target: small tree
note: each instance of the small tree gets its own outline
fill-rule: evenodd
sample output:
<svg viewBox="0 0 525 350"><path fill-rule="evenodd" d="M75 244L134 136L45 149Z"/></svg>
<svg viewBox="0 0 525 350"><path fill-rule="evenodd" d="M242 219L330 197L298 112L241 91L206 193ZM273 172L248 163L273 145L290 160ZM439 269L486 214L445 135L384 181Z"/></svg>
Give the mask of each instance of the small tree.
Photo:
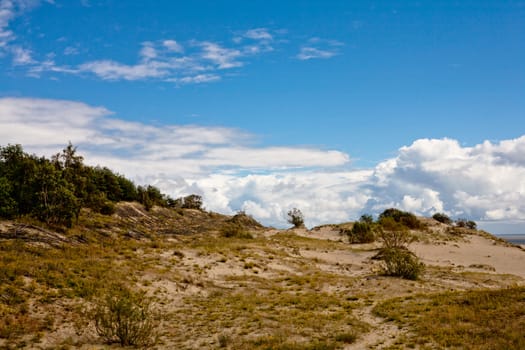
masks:
<svg viewBox="0 0 525 350"><path fill-rule="evenodd" d="M15 200L11 197L12 187L8 180L4 177L0 177L0 217L5 218L11 218L15 215L16 211L16 206L17 204Z"/></svg>
<svg viewBox="0 0 525 350"><path fill-rule="evenodd" d="M421 224L415 215L409 212L402 211L398 209L394 208L389 208L379 215L379 222L386 218L392 218L397 222L402 224L410 229L420 229L422 225Z"/></svg>
<svg viewBox="0 0 525 350"><path fill-rule="evenodd" d="M379 233L383 243L382 249L377 256L384 262L382 267L384 275L395 276L413 280L417 279L423 270L424 266L419 260L417 256L408 250L408 245L412 239L407 227L403 224L397 221L392 217L383 217L381 220L381 225L379 229Z"/></svg>
<svg viewBox="0 0 525 350"><path fill-rule="evenodd" d="M474 229L474 231L477 227L477 225L474 221L465 219L463 218L459 218L461 219L457 219L455 223L457 227L472 229Z"/></svg>
<svg viewBox="0 0 525 350"><path fill-rule="evenodd" d="M182 208L189 209L193 209L202 210L203 200L201 196L193 194L183 197L183 201Z"/></svg>
<svg viewBox="0 0 525 350"><path fill-rule="evenodd" d="M299 209L295 208L294 208L287 212L288 219L287 221L291 224L293 224L295 228L299 228L304 226L304 217L302 213Z"/></svg>
<svg viewBox="0 0 525 350"><path fill-rule="evenodd" d="M436 213L431 217L434 219L439 222L449 225L453 222L452 221L446 214L442 213Z"/></svg>
<svg viewBox="0 0 525 350"><path fill-rule="evenodd" d="M360 217L359 221L363 223L372 224L373 224L374 220L372 215L368 214L364 214Z"/></svg>
<svg viewBox="0 0 525 350"><path fill-rule="evenodd" d="M404 225L400 223L395 221L392 217L381 218L381 225L379 231L379 235L383 243L383 247L388 249L391 248L401 248L406 249L412 238L408 230Z"/></svg>

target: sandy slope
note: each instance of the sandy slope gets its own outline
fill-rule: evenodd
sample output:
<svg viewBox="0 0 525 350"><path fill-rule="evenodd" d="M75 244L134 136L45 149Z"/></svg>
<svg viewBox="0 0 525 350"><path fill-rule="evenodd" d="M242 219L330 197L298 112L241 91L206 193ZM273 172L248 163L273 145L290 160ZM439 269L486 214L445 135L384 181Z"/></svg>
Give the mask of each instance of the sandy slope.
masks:
<svg viewBox="0 0 525 350"><path fill-rule="evenodd" d="M518 247L509 247L499 244L495 241L481 236L474 235L465 237L466 242L451 242L447 244L432 244L412 243L411 248L423 261L426 265L462 267L468 270L477 270L481 269L498 274L509 274L519 276L525 279L525 250Z"/></svg>
<svg viewBox="0 0 525 350"><path fill-rule="evenodd" d="M165 312L174 315L188 306L184 298L200 296L206 298L219 291L226 294L244 290L253 292L257 286L293 277L300 278L306 274L326 273L334 277L319 286L319 291L344 297L356 298L355 308L351 311L356 318L369 324L370 332L360 335L355 343L348 345L344 349L383 349L393 345L409 331L376 316L371 312L374 306L389 298L426 293L484 288L500 288L516 284L525 286L525 250L515 246L511 246L488 235L473 231L457 234L449 234L446 227L436 222L429 222L428 231L414 233L419 239L409 247L428 267L419 281L410 281L378 275L381 262L371 258L377 253L380 243L349 245L345 236L340 235L338 226L327 226L311 230L302 229L284 230L267 229L255 232L256 239L229 243L226 239L217 241L222 246L208 245L206 239L194 241L192 235L166 236L169 242L178 242L175 247L180 256L174 256L174 248L151 250L145 255L138 250L135 258L151 260L156 266L138 278L138 285L160 298ZM217 334L213 326L207 334L202 332L202 325L193 325L193 313L205 312L196 303L189 312L188 321L181 324L167 325L168 335L159 349L179 348L184 349L217 349ZM54 347L69 337L86 349L102 345L90 332L79 338L71 325L63 324L44 337L37 348ZM244 326L240 319L239 327ZM184 218L190 217L191 211Z"/></svg>

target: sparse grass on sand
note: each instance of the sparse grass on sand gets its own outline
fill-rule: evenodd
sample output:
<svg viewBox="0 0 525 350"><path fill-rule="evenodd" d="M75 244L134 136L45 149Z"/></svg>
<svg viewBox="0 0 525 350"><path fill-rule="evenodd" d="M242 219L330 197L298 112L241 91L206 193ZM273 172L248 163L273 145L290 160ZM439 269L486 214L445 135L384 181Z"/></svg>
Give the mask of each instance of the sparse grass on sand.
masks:
<svg viewBox="0 0 525 350"><path fill-rule="evenodd" d="M441 348L476 349L525 349L525 287L515 287L497 290L486 290L459 292L453 292L431 295L420 295L409 297L392 299L382 303L374 309L375 314L396 322L402 326L408 326L414 333L409 342L424 348L436 348L430 345L435 343Z"/></svg>
<svg viewBox="0 0 525 350"><path fill-rule="evenodd" d="M466 265L428 266L419 280L413 281L380 275L379 263L371 258L377 253L375 244L354 246L340 240L337 227L330 231L284 230L263 229L244 216L233 218L195 210L174 210L155 208L148 212L137 203L119 203L113 216L106 216L83 210L78 224L71 229L55 232L48 228L38 228L35 223L0 222L0 349L106 348L107 344L96 333L89 312L112 283L121 283L135 292L145 293L158 311L155 349L164 349L343 349L350 345L356 349L410 348L525 349L525 288L500 289L513 283L523 283L521 276L503 274L480 260ZM442 231L439 244L467 244L465 238ZM450 290L466 290L474 288L489 288L493 290L435 294ZM432 235L427 231L419 233L423 237Z"/></svg>

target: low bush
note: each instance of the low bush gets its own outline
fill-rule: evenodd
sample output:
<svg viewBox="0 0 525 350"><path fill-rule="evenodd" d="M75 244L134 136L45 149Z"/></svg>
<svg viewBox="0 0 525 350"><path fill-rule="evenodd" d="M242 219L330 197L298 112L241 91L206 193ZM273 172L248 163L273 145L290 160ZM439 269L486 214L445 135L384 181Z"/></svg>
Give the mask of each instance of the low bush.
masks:
<svg viewBox="0 0 525 350"><path fill-rule="evenodd" d="M156 343L156 333L155 329L157 324L156 316L152 308L152 300L146 296L144 292L134 292L122 285L113 285L106 293L103 297L95 301L95 306L93 312L93 317L97 334L109 343L120 343L121 346L127 346L131 345L140 346L150 346Z"/></svg>
<svg viewBox="0 0 525 350"><path fill-rule="evenodd" d="M100 213L104 215L111 215L115 213L115 204L109 201L105 201L101 207L100 209Z"/></svg>
<svg viewBox="0 0 525 350"><path fill-rule="evenodd" d="M381 218L381 224L378 230L379 235L383 243L383 247L387 249L394 248L406 248L411 241L412 241L412 237L405 225L395 221L392 217Z"/></svg>
<svg viewBox="0 0 525 350"><path fill-rule="evenodd" d="M452 221L446 214L442 213L436 213L431 217L435 220L442 223L449 225L453 222Z"/></svg>
<svg viewBox="0 0 525 350"><path fill-rule="evenodd" d="M351 243L370 243L375 241L375 235L371 224L364 222L355 222L351 230L347 230L343 229L342 232L348 235L349 241Z"/></svg>
<svg viewBox="0 0 525 350"><path fill-rule="evenodd" d="M220 232L221 236L229 238L235 238L250 239L254 237L241 225L237 223L229 222L227 223L226 223L221 227Z"/></svg>
<svg viewBox="0 0 525 350"><path fill-rule="evenodd" d="M383 262L383 273L388 276L392 276L401 277L406 279L415 280L419 277L423 270L424 266L414 254L406 249L398 248L387 248L382 250L381 255Z"/></svg>
<svg viewBox="0 0 525 350"><path fill-rule="evenodd" d="M455 223L457 227L466 228L475 230L477 228L477 224L474 221L465 219L457 219Z"/></svg>

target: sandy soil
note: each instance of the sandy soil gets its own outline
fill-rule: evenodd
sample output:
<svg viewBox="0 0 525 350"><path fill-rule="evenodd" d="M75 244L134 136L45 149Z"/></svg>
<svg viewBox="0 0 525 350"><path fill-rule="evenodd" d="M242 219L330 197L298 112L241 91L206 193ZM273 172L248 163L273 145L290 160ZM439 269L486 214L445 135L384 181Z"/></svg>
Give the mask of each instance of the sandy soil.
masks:
<svg viewBox="0 0 525 350"><path fill-rule="evenodd" d="M518 276L525 279L525 250L515 247L507 247L499 244L495 241L481 236L474 235L465 237L466 242L450 242L446 244L431 244L413 243L410 248L419 256L426 265L441 266L462 267L468 270L482 270L499 274L510 274Z"/></svg>

